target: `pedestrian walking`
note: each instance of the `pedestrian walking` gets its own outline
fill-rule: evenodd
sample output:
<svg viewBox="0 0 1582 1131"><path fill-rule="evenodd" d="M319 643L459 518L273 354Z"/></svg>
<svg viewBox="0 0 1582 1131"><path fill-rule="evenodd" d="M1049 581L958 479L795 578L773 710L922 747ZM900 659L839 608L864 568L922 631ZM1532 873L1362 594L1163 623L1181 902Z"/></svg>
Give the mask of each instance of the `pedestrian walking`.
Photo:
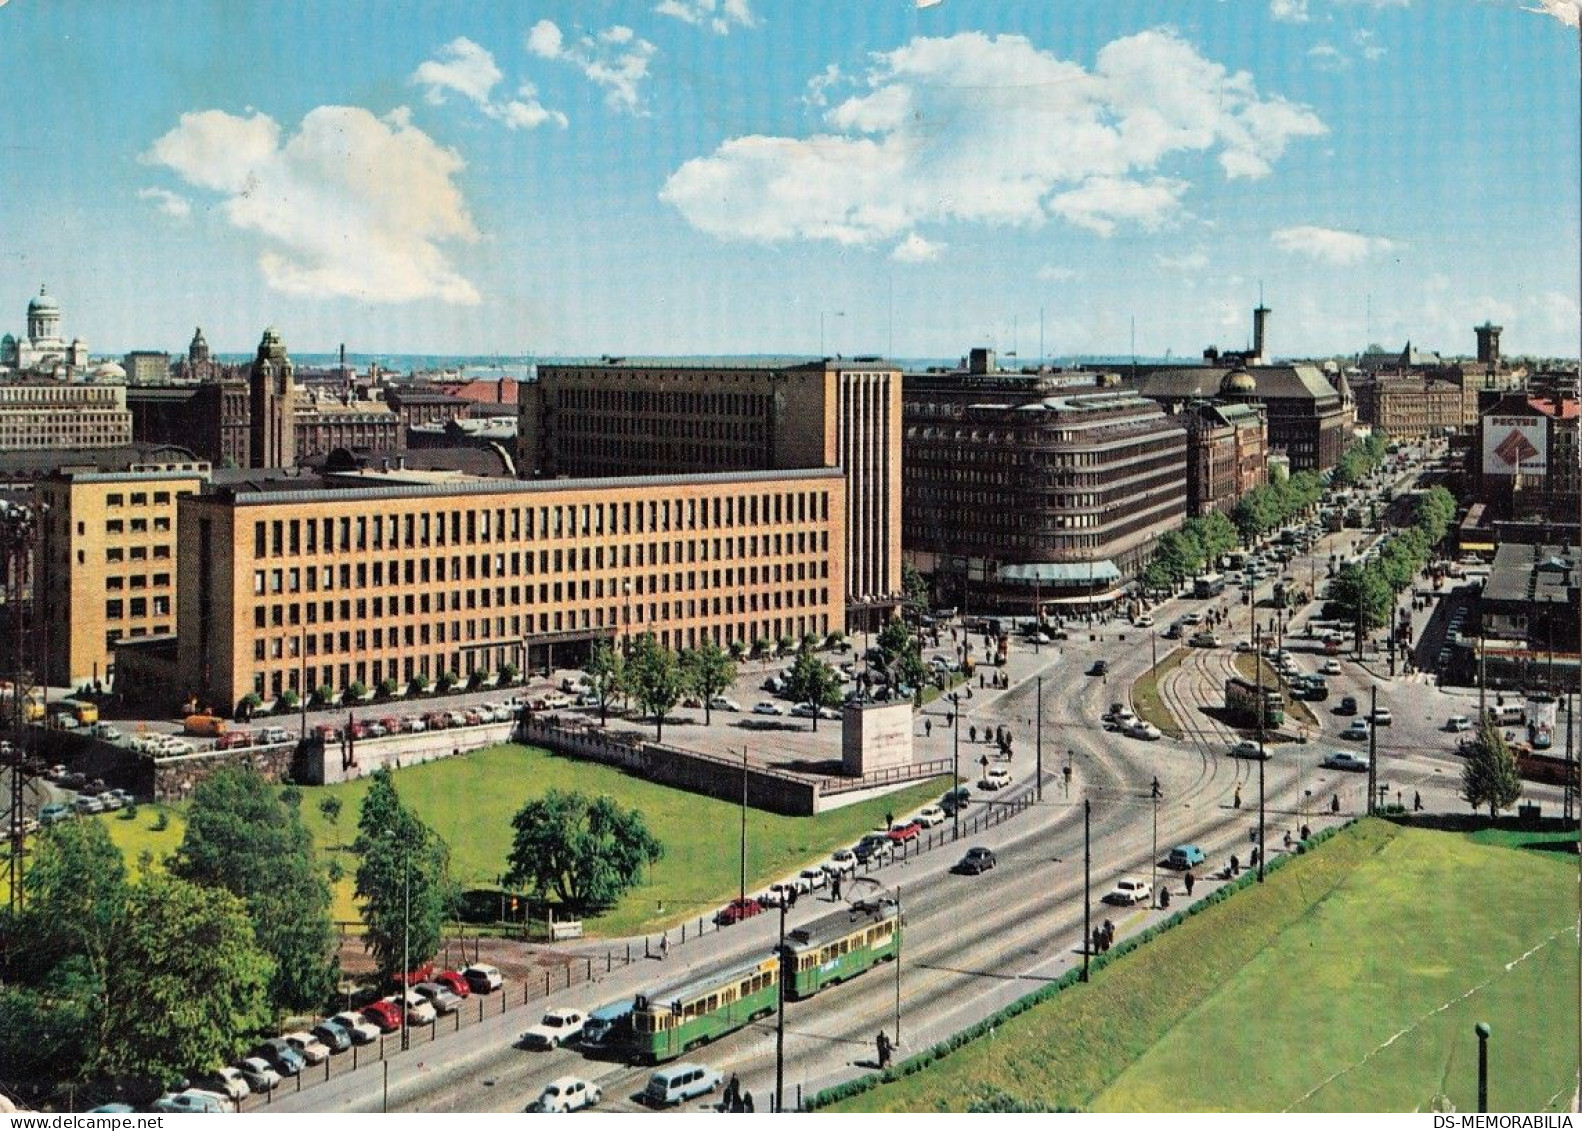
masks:
<svg viewBox="0 0 1582 1131"><path fill-rule="evenodd" d="M1238 785L1235 789L1233 799L1233 807L1239 809L1242 803L1240 787Z"/></svg>
<svg viewBox="0 0 1582 1131"><path fill-rule="evenodd" d="M925 737L931 737L932 725L932 721L928 719L925 719Z"/></svg>
<svg viewBox="0 0 1582 1131"><path fill-rule="evenodd" d="M1230 869L1230 874L1233 876L1239 875L1240 869L1240 862L1237 855L1232 854L1229 861Z"/></svg>
<svg viewBox="0 0 1582 1131"><path fill-rule="evenodd" d="M664 960L668 955L669 948L668 933L661 935L660 952L661 950L661 960Z"/></svg>
<svg viewBox="0 0 1582 1131"><path fill-rule="evenodd" d="M885 818L886 829L893 827L894 820L893 811L886 811Z"/></svg>
<svg viewBox="0 0 1582 1131"><path fill-rule="evenodd" d="M734 1071L724 1091L724 1102L728 1111L737 1111L741 1100L739 1078Z"/></svg>
<svg viewBox="0 0 1582 1131"><path fill-rule="evenodd" d="M1421 811L1424 808L1420 792L1414 791L1414 811Z"/></svg>
<svg viewBox="0 0 1582 1131"><path fill-rule="evenodd" d="M1258 867L1260 853L1259 848L1255 846L1250 852L1249 867L1254 868Z"/></svg>
<svg viewBox="0 0 1582 1131"><path fill-rule="evenodd" d="M1195 877L1192 871L1187 871L1184 875L1183 880L1186 893L1189 899L1192 895L1195 884Z"/></svg>
<svg viewBox="0 0 1582 1131"><path fill-rule="evenodd" d="M746 1113L754 1113L754 1100L751 1092L747 1091L743 1095L741 1104L742 1110Z"/></svg>
<svg viewBox="0 0 1582 1131"><path fill-rule="evenodd" d="M1332 814L1338 814L1340 810L1340 805L1337 792L1337 794L1332 795L1331 810Z"/></svg>
<svg viewBox="0 0 1582 1131"><path fill-rule="evenodd" d="M969 737L970 741L975 743L977 738L977 729L975 725L971 725L969 728Z"/></svg>

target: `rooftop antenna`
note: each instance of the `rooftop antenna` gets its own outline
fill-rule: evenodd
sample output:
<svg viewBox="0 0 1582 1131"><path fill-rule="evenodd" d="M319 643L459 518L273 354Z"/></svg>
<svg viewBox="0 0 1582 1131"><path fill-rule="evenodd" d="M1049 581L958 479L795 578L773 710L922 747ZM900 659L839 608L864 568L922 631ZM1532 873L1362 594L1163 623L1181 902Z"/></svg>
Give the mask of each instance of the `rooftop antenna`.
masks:
<svg viewBox="0 0 1582 1131"><path fill-rule="evenodd" d="M1039 364L1041 369L1046 361L1044 331L1044 307L1041 303L1039 314Z"/></svg>
<svg viewBox="0 0 1582 1131"><path fill-rule="evenodd" d="M1130 332L1131 355L1132 377L1135 382L1137 374L1137 359L1135 325L1135 313L1130 318L1131 334Z"/></svg>

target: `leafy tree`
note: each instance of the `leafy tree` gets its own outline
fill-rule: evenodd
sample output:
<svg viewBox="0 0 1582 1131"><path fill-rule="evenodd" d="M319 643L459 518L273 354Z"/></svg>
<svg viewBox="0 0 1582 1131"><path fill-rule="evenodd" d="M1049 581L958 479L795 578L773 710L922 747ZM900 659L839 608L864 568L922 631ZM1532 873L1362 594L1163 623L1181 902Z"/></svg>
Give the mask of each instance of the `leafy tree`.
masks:
<svg viewBox="0 0 1582 1131"><path fill-rule="evenodd" d="M1228 517L1219 511L1212 511L1207 515L1189 522L1206 558L1211 561L1236 549L1240 543L1238 531Z"/></svg>
<svg viewBox="0 0 1582 1131"><path fill-rule="evenodd" d="M687 686L705 702L705 723L712 723L711 701L730 687L736 678L737 670L728 653L711 638L706 638L700 647L684 651L681 655L680 663Z"/></svg>
<svg viewBox="0 0 1582 1131"><path fill-rule="evenodd" d="M51 968L44 986L0 985L0 1061L8 1080L28 1080L46 1083L64 1079L88 1080L97 1070L101 1042L103 984L88 971L82 955L71 955Z"/></svg>
<svg viewBox="0 0 1582 1131"><path fill-rule="evenodd" d="M387 700L394 697L399 688L399 682L394 677L386 677L378 683L376 693L380 699Z"/></svg>
<svg viewBox="0 0 1582 1131"><path fill-rule="evenodd" d="M580 909L595 910L612 906L640 877L642 867L663 858L663 846L647 828L639 810L623 808L607 795L592 799L581 793L550 789L546 794L523 805L513 819L513 844L508 860L507 882L546 895L553 891L563 902Z"/></svg>
<svg viewBox="0 0 1582 1131"><path fill-rule="evenodd" d="M202 781L194 792L183 840L169 862L170 874L201 886L228 891L242 900L253 923L258 946L270 957L273 970L268 996L276 1009L305 1011L320 1007L333 994L338 976L335 954L336 936L330 912L332 895L315 856L312 838L300 817L300 805L293 805L250 767L223 770Z"/></svg>
<svg viewBox="0 0 1582 1131"><path fill-rule="evenodd" d="M155 874L131 889L110 956L115 976L106 982L104 1005L107 1031L114 1036L103 1049L103 1069L116 1075L160 1082L195 1069L210 1069L235 1060L270 1024L267 987L273 973L271 961L257 945L244 903L228 893Z"/></svg>
<svg viewBox="0 0 1582 1131"><path fill-rule="evenodd" d="M1497 817L1499 809L1512 807L1522 794L1522 785L1514 756L1501 731L1486 715L1480 724L1477 738L1471 745L1464 765L1461 795L1473 809L1488 805L1491 818Z"/></svg>
<svg viewBox="0 0 1582 1131"><path fill-rule="evenodd" d="M445 911L452 901L448 845L415 814L401 804L391 772L383 766L373 774L359 814L359 833L354 848L360 858L355 877L355 893L363 903L366 948L373 953L379 973L386 978L403 970L404 955L408 956L412 968L433 958L441 945Z"/></svg>
<svg viewBox="0 0 1582 1131"><path fill-rule="evenodd" d="M47 970L66 955L81 955L88 975L102 983L108 976L109 955L122 918L127 891L126 867L104 824L98 821L71 821L50 826L34 842L33 858L24 876L24 898L17 935L19 956L26 956L14 964L16 970Z"/></svg>
<svg viewBox="0 0 1582 1131"><path fill-rule="evenodd" d="M317 688L314 693L314 699L321 705L330 705L334 703L335 693L332 685L328 684L324 684Z"/></svg>
<svg viewBox="0 0 1582 1131"><path fill-rule="evenodd" d="M301 700L297 691L293 689L288 688L282 691L279 701L279 705L282 710L287 711L294 711L299 707Z"/></svg>
<svg viewBox="0 0 1582 1131"><path fill-rule="evenodd" d="M645 633L636 643L628 663L628 682L633 694L644 712L654 715L656 726L656 741L662 741L662 729L665 714L679 702L686 690L686 682L675 654L661 647L652 633Z"/></svg>
<svg viewBox="0 0 1582 1131"><path fill-rule="evenodd" d="M903 561L901 573L905 615L914 622L928 613L931 606L931 597L929 583L914 566Z"/></svg>
<svg viewBox="0 0 1582 1131"><path fill-rule="evenodd" d="M1418 496L1415 508L1415 522L1422 528L1430 546L1436 545L1444 538L1454 520L1457 508L1454 496L1442 486L1436 486Z"/></svg>
<svg viewBox="0 0 1582 1131"><path fill-rule="evenodd" d="M928 677L927 669L922 659L920 646L906 624L898 619L892 619L885 624L877 637L876 644L884 657L883 664L894 680L912 687L920 689Z"/></svg>
<svg viewBox="0 0 1582 1131"><path fill-rule="evenodd" d="M1387 625L1394 597L1380 570L1349 563L1342 567L1330 584L1324 611L1326 618L1342 620L1354 626L1358 621L1360 611L1363 632L1371 632Z"/></svg>
<svg viewBox="0 0 1582 1131"><path fill-rule="evenodd" d="M624 687L626 671L625 659L621 652L607 643L600 643L594 646L586 669L593 694L597 700L600 712L601 725L606 724L609 705Z"/></svg>
<svg viewBox="0 0 1582 1131"><path fill-rule="evenodd" d="M841 679L831 665L819 659L811 649L805 648L800 651L796 660L786 677L786 692L794 702L811 704L813 711L813 730L817 731L818 711L824 707L832 707L840 702Z"/></svg>

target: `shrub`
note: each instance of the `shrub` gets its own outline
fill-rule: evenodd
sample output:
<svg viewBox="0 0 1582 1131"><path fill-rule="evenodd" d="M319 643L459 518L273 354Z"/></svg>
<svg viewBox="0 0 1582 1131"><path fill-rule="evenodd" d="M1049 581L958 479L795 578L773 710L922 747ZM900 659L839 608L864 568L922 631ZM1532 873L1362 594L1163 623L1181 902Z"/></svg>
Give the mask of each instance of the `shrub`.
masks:
<svg viewBox="0 0 1582 1131"><path fill-rule="evenodd" d="M395 695L399 687L398 681L392 677L387 677L378 684L377 693L380 698L385 699L389 699Z"/></svg>
<svg viewBox="0 0 1582 1131"><path fill-rule="evenodd" d="M413 677L408 686L409 694L416 695L421 695L426 693L428 689L428 681L427 677L420 674Z"/></svg>
<svg viewBox="0 0 1582 1131"><path fill-rule="evenodd" d="M155 821L151 827L152 831L158 832L165 831L169 826L169 819L165 809L161 808L156 811Z"/></svg>
<svg viewBox="0 0 1582 1131"><path fill-rule="evenodd" d="M467 684L469 690L476 690L483 682L487 674L481 667L469 672Z"/></svg>
<svg viewBox="0 0 1582 1131"><path fill-rule="evenodd" d="M355 681L347 688L346 698L351 701L359 701L363 699L367 696L367 688L365 684L360 681Z"/></svg>
<svg viewBox="0 0 1582 1131"><path fill-rule="evenodd" d="M515 683L518 679L519 671L516 665L510 662L506 662L500 666L498 673L499 679L499 683L503 685Z"/></svg>
<svg viewBox="0 0 1582 1131"><path fill-rule="evenodd" d="M333 704L335 699L335 693L332 685L324 684L317 688L313 694L314 699L318 705L325 706Z"/></svg>
<svg viewBox="0 0 1582 1131"><path fill-rule="evenodd" d="M278 701L278 705L280 709L287 712L296 710L300 704L300 696L294 689L286 689L282 693Z"/></svg>

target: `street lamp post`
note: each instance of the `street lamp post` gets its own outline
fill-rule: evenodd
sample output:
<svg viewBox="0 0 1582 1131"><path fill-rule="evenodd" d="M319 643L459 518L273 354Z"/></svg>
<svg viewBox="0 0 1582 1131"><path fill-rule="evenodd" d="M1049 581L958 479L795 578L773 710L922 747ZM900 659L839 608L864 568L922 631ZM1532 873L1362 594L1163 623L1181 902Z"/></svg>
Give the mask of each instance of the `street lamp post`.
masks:
<svg viewBox="0 0 1582 1131"><path fill-rule="evenodd" d="M1488 1040L1492 1031L1488 1023L1479 1021L1474 1027L1479 1042L1478 1065L1478 1113L1483 1114L1488 1112Z"/></svg>
<svg viewBox="0 0 1582 1131"><path fill-rule="evenodd" d="M953 766L951 799L951 808L953 828L952 841L959 840L959 814L960 806L959 787L959 762L960 738L962 717L959 692L953 692L951 697L954 707Z"/></svg>
<svg viewBox="0 0 1582 1131"><path fill-rule="evenodd" d="M745 884L747 837L748 779L748 747L744 744L743 752L742 793L740 840L740 880L738 908L745 907Z"/></svg>
<svg viewBox="0 0 1582 1131"><path fill-rule="evenodd" d="M786 989L785 982L787 966L785 947L785 936L787 903L783 898L779 903L779 932L777 984L776 1067L775 1075L776 1085L772 1110L776 1112L784 1111L784 1046Z"/></svg>
<svg viewBox="0 0 1582 1131"><path fill-rule="evenodd" d="M1091 921L1091 850L1090 831L1091 801L1084 798L1084 918L1083 963L1081 979L1084 983L1089 982L1089 961L1092 942Z"/></svg>
<svg viewBox="0 0 1582 1131"><path fill-rule="evenodd" d="M1157 885L1158 849L1158 818L1159 804L1162 794L1161 786L1156 775L1152 780L1151 792L1153 815L1153 856L1150 892L1151 896L1151 907L1156 909L1158 905Z"/></svg>
<svg viewBox="0 0 1582 1131"><path fill-rule="evenodd" d="M1042 796L1042 677L1040 673L1036 681L1035 764L1035 800L1041 802Z"/></svg>
<svg viewBox="0 0 1582 1131"><path fill-rule="evenodd" d="M1258 883L1264 882L1266 849L1265 840L1265 793L1264 789L1265 731L1267 708L1264 698L1262 677L1264 659L1258 642L1258 630L1255 623L1254 628L1255 644L1256 704L1258 727L1259 814L1257 839L1258 863Z"/></svg>

